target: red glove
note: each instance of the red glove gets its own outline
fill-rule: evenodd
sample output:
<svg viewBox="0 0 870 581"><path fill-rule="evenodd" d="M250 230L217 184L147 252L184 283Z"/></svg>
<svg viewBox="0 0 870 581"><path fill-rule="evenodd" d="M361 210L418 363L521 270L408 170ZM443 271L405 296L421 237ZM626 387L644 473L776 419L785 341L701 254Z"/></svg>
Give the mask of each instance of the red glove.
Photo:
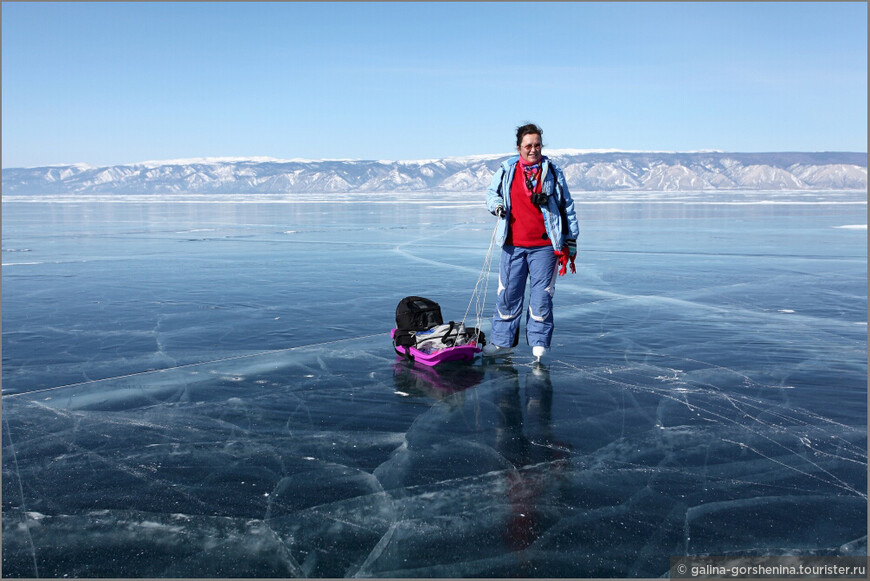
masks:
<svg viewBox="0 0 870 581"><path fill-rule="evenodd" d="M567 268L570 263L571 273L576 273L576 268L574 262L577 255L571 256L567 246L555 252L556 257L560 267L558 273L559 276L564 276L567 272Z"/></svg>

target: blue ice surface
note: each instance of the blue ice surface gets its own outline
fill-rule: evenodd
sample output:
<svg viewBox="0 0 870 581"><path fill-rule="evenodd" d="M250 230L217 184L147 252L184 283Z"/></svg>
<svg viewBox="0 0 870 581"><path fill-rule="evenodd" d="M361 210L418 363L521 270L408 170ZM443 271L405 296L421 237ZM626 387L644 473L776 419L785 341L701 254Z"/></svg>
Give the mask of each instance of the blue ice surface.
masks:
<svg viewBox="0 0 870 581"><path fill-rule="evenodd" d="M389 339L396 303L407 294L438 300L446 319L463 319L486 256L494 222L473 193L453 196L411 195L297 203L229 200L3 200L2 570L5 577L651 577L667 575L670 555L867 555L867 197L862 193L739 192L631 199L622 193L576 193L582 228L577 273L557 280L554 348L543 366L536 365L524 341L512 358L426 368L397 359ZM497 274L490 272L481 327L488 332ZM477 325L474 304L465 323Z"/></svg>

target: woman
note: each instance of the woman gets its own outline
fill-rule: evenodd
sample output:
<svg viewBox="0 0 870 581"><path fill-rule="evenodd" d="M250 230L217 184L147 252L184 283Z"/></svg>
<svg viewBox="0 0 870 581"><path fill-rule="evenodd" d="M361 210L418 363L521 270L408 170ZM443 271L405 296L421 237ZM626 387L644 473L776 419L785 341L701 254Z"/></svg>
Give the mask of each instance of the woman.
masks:
<svg viewBox="0 0 870 581"><path fill-rule="evenodd" d="M526 317L527 341L538 361L549 351L554 326L552 304L558 265L557 256L573 259L576 255L576 240L580 232L574 206L563 173L542 152L542 131L535 123L517 127L516 140L518 155L503 162L493 177L487 193L487 209L499 218L496 239L501 248L498 294L489 342L484 350L485 355L497 355L510 352L518 344L520 323L527 277L531 285L529 307Z"/></svg>

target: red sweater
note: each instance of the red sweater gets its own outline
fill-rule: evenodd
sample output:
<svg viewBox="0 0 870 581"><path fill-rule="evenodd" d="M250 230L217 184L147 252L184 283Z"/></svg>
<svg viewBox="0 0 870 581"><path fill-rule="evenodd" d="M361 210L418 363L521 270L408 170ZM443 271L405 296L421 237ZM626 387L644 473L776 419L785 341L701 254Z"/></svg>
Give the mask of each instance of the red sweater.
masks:
<svg viewBox="0 0 870 581"><path fill-rule="evenodd" d="M516 170L510 190L511 210L508 233L505 244L524 247L537 247L546 246L550 244L541 210L531 202L531 193L527 190L521 161L516 164ZM541 179L536 187L536 192L541 192Z"/></svg>

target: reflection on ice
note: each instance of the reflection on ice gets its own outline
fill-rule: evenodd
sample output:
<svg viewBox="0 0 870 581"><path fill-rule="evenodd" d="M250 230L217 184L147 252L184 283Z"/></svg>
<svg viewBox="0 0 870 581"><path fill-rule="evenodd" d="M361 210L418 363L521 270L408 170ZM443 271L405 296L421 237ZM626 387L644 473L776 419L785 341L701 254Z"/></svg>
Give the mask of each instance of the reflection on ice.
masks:
<svg viewBox="0 0 870 581"><path fill-rule="evenodd" d="M397 361L394 365L394 381L397 393L404 395L423 395L439 400L479 384L485 376L484 372L479 368L470 366L463 362L443 364L436 369L425 365L415 365L402 358L397 356Z"/></svg>
<svg viewBox="0 0 870 581"><path fill-rule="evenodd" d="M767 399L716 388L740 377L739 372L661 357L618 358L593 366L556 358L544 367L521 355L500 363L422 369L394 358L386 333L376 341L367 338L283 351L4 398L3 571L10 576L378 576L382 577L541 576L660 576L667 571L670 554L862 554L866 549L866 435L863 430Z"/></svg>

